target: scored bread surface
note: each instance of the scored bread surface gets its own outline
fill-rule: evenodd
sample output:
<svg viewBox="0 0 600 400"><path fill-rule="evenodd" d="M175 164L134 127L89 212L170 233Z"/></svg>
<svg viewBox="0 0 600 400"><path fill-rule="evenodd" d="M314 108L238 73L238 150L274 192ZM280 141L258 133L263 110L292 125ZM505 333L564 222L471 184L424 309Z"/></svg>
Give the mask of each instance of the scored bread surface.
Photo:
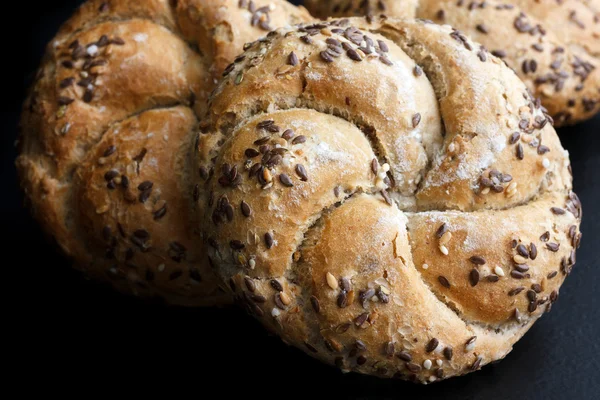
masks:
<svg viewBox="0 0 600 400"><path fill-rule="evenodd" d="M205 209L203 227L211 264L242 305L287 342L342 370L428 382L464 374L504 357L528 329L557 300L559 288L575 263L575 252L580 240L581 204L571 189L570 161L553 128L549 116L514 73L501 60L454 29L425 22L378 18L337 20L279 30L252 44L228 69L209 101L209 125L199 137L197 157L201 169L213 172L198 180L201 191L198 204ZM216 142L220 149L206 150Z"/></svg>

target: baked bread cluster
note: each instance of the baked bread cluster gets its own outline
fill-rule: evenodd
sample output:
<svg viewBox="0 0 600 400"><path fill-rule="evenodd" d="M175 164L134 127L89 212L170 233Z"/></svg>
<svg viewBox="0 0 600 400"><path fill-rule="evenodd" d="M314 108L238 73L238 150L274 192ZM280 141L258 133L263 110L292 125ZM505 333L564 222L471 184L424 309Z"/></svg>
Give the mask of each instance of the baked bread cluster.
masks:
<svg viewBox="0 0 600 400"><path fill-rule="evenodd" d="M453 28L420 21L374 17L336 20L280 29L252 44L229 68L210 99L208 125L198 140L197 158L202 169L212 171L205 179L196 179L201 190L198 203L206 218L200 223L211 263L237 300L284 341L341 370L427 383L474 371L505 356L528 329L556 302L561 284L574 266L580 239L581 204L571 188L570 162L544 109L503 61Z"/></svg>
<svg viewBox="0 0 600 400"><path fill-rule="evenodd" d="M307 21L310 17L305 10L280 0L239 1L235 0L144 0L92 0L85 3L62 28L50 44L24 109L18 166L24 191L34 214L46 231L74 261L77 268L94 278L111 282L117 289L142 296L159 297L170 303L189 305L215 304L229 301L208 266L193 208L194 198L199 195L192 182L206 171L196 170L192 151L200 118L205 113L207 97L225 68L243 49L244 43L263 36L275 27Z"/></svg>
<svg viewBox="0 0 600 400"><path fill-rule="evenodd" d="M448 24L460 30L475 41L484 45L487 50L503 60L514 70L547 109L557 125L573 124L592 117L600 111L600 0L497 0L476 1L450 0L305 0L306 7L316 16L322 18L358 15L384 15L396 17L427 19L439 24Z"/></svg>

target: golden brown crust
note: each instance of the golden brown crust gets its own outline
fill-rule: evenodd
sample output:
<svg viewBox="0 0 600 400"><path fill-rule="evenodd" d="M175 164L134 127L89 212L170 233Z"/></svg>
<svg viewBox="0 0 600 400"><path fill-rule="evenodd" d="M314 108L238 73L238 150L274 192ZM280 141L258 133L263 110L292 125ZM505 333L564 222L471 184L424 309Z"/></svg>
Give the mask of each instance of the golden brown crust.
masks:
<svg viewBox="0 0 600 400"><path fill-rule="evenodd" d="M451 0L427 0L413 1L391 0L354 1L341 0L328 2L318 1L307 1L307 8L320 18L384 13L389 16L396 17L428 19L440 24L452 25L502 58L513 69L548 110L558 125L573 124L592 117L600 110L600 70L599 66L600 48L600 3L596 0L537 1L521 0L474 2Z"/></svg>
<svg viewBox="0 0 600 400"><path fill-rule="evenodd" d="M21 153L17 162L23 188L31 204L33 213L45 229L74 260L77 267L92 276L109 281L121 291L146 296L159 296L175 304L199 305L229 302L229 297L220 288L208 265L193 211L193 197L201 195L202 187L195 188L191 177L198 175L190 154L200 117L205 113L207 96L214 87L214 80L242 49L244 41L267 34L267 26L260 26L261 18L270 17L273 23L285 24L308 19L308 13L283 1L254 1L257 9L251 12L238 1L162 0L139 1L127 0L92 0L83 4L48 46L45 58L24 110L20 143ZM235 35L226 35L216 28L221 23L239 28ZM274 7L260 11L268 3Z"/></svg>
<svg viewBox="0 0 600 400"><path fill-rule="evenodd" d="M211 196L200 201L207 210L204 223L210 258L220 276L244 306L282 339L343 370L429 382L466 373L503 357L557 297L560 285L571 270L579 240L580 203L572 191L568 157L542 109L533 102L522 82L500 61L451 28L424 22L373 18L330 21L280 30L250 47L222 80L210 100L210 127L200 142L223 143L218 153L198 152L203 167L214 167L214 178L207 180Z"/></svg>

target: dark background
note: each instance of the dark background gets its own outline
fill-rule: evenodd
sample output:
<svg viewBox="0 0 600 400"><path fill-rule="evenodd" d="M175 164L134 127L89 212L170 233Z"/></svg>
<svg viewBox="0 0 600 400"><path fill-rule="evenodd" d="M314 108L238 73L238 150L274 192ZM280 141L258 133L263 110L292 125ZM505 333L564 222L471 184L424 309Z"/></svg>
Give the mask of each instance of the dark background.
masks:
<svg viewBox="0 0 600 400"><path fill-rule="evenodd" d="M597 399L600 395L600 337L598 232L600 228L600 118L559 132L564 145L571 152L576 190L584 204L583 243L575 270L561 290L560 299L551 312L542 318L518 344L504 361L467 376L424 387L398 381L384 380L352 374L343 375L266 335L258 323L235 309L210 309L190 310L153 305L116 294L106 288L84 280L44 239L22 204L14 169L16 131L21 104L47 42L80 1L57 0L41 2L12 2L2 26L2 74L4 80L0 123L3 127L0 223L3 228L0 234L4 257L0 281L5 296L2 331L10 337L4 340L2 362L11 372L11 381L22 395L38 389L48 394L76 392L82 397L107 389L116 395L122 393L122 384L138 395L149 389L155 392L165 387L174 393L183 389L200 398L262 397L313 398L398 398L403 397L463 399Z"/></svg>

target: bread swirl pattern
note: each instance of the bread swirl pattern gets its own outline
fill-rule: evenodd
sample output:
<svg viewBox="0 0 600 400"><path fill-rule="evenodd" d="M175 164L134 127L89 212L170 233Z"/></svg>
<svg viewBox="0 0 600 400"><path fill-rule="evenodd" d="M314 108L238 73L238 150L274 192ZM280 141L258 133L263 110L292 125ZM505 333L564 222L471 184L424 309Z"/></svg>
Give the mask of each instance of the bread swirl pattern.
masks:
<svg viewBox="0 0 600 400"><path fill-rule="evenodd" d="M198 157L201 167L214 170L214 176L201 182L206 192L198 201L207 209L203 225L212 265L239 301L285 341L342 370L428 382L470 372L505 356L514 344L557 299L559 288L574 264L579 240L580 202L572 191L568 155L562 148L547 115L516 75L495 57L456 30L424 22L373 18L330 21L275 31L252 45L231 67L209 100L210 132L200 135ZM206 147L216 141L222 145L207 157Z"/></svg>
<svg viewBox="0 0 600 400"><path fill-rule="evenodd" d="M459 0L343 0L324 1L306 0L305 4L314 15L322 18L358 15L376 15L383 14L393 17L416 18L428 19L439 24L448 24L455 27L502 59L513 68L534 94L549 111L557 125L573 124L592 117L600 111L600 2L596 0L519 0L474 2Z"/></svg>
<svg viewBox="0 0 600 400"><path fill-rule="evenodd" d="M293 24L309 19L306 11L279 0L275 1L126 0L92 1L85 2L71 19L65 23L51 43L24 109L18 166L24 191L35 216L66 253L74 259L76 266L92 277L109 281L121 291L146 296L157 296L171 303L190 305L214 304L229 301L208 266L202 246L195 244L200 237L193 209L194 190L192 180L198 173L190 155L199 121L206 108L206 100L225 67L241 51L245 42L262 36L275 26Z"/></svg>

